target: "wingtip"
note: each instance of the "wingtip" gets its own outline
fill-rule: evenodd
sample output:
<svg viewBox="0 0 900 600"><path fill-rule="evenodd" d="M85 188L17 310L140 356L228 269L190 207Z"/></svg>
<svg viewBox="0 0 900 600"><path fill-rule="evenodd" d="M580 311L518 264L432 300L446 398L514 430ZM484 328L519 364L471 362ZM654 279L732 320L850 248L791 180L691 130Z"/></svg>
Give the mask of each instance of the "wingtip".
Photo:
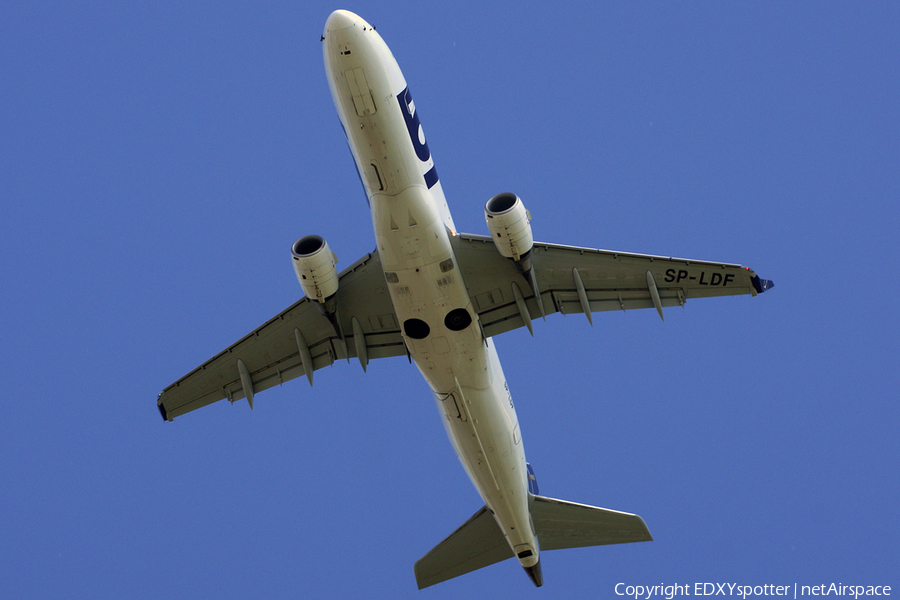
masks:
<svg viewBox="0 0 900 600"><path fill-rule="evenodd" d="M169 421L170 419L168 418L167 411L165 407L164 403L160 402L158 398L158 409L164 421Z"/></svg>
<svg viewBox="0 0 900 600"><path fill-rule="evenodd" d="M762 279L755 275L752 279L752 283L757 293L763 293L768 290L774 288L774 283L772 280Z"/></svg>

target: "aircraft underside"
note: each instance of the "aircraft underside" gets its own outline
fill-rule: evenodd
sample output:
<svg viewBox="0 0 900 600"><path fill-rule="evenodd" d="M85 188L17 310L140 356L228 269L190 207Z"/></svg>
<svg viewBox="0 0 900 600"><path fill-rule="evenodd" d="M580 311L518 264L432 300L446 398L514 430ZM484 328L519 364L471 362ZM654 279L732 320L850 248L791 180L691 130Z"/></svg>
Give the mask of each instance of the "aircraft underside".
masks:
<svg viewBox="0 0 900 600"><path fill-rule="evenodd" d="M774 285L741 265L589 249L533 241L530 214L515 194L494 195L484 206L489 237L458 233L455 228L410 90L389 48L370 24L349 11L335 11L327 20L322 38L325 67L333 99L371 210L377 248L338 274L331 250L323 238L313 235L301 238L292 246L292 262L305 297L161 392L156 404L166 421L216 401L247 399L252 409L255 393L304 375L312 386L314 371L342 359L356 358L364 370L373 359L408 355L428 383L453 448L486 505L415 564L416 583L423 588L515 556L535 585L543 585L540 551L653 540L643 520L636 515L541 496L526 457L517 415L492 337L523 326L532 331L532 320L555 313L583 313L592 324L592 313L613 310L654 309L663 317L663 307L683 306L688 299L764 292Z"/></svg>

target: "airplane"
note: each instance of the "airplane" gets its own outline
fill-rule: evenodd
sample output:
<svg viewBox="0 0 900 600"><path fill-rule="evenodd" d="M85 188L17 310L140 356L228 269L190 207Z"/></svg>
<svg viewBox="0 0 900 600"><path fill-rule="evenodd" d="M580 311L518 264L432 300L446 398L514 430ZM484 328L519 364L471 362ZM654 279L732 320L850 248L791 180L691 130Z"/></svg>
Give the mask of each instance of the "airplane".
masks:
<svg viewBox="0 0 900 600"><path fill-rule="evenodd" d="M327 18L322 38L325 69L333 100L371 211L377 247L338 274L333 253L323 238L312 234L298 239L291 248L293 267L306 296L163 390L156 403L166 421L225 398L232 403L246 398L252 410L255 394L304 374L312 386L314 370L356 357L364 371L372 359L406 355L428 383L452 446L485 506L414 564L415 578L420 589L514 557L537 587L543 585L540 551L653 540L645 523L638 515L540 496L534 472L527 460L515 408L492 337L525 326L533 336L532 320L556 313L585 315L592 326L592 312L651 308L663 316L663 307L684 306L687 299L763 293L774 285L738 264L681 259L534 242L529 212L517 195L503 192L488 199L484 209L489 236L459 233L455 227L410 90L391 51L372 25L354 13L338 9Z"/></svg>

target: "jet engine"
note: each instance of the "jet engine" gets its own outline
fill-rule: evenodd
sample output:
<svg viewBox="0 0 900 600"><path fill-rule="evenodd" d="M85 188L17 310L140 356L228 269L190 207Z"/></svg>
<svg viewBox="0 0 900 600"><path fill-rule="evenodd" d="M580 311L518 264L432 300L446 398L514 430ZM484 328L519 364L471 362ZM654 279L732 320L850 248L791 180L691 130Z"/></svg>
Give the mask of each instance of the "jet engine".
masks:
<svg viewBox="0 0 900 600"><path fill-rule="evenodd" d="M335 265L336 257L331 251L326 242L321 236L311 235L300 238L293 245L291 251L295 273L307 297L322 304L337 292L338 286L338 276Z"/></svg>
<svg viewBox="0 0 900 600"><path fill-rule="evenodd" d="M488 200L485 206L485 218L493 241L501 255L519 262L530 252L533 246L533 237L530 223L531 216L518 196L512 193L501 193Z"/></svg>

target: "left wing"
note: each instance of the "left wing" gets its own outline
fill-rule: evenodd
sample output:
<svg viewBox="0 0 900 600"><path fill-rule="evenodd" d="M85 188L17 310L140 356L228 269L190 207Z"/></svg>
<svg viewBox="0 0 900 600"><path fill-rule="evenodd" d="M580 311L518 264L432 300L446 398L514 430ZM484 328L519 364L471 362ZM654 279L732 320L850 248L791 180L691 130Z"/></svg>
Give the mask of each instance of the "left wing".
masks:
<svg viewBox="0 0 900 600"><path fill-rule="evenodd" d="M461 270L485 335L489 337L526 325L530 331L532 319L557 312L565 314L585 313L590 321L592 312L646 308L656 308L662 318L662 307L681 305L688 299L732 295L756 295L770 289L774 284L757 276L751 269L740 265L601 250L535 242L531 254L534 278L539 293L535 295L531 278L518 271L513 261L501 256L490 237L462 234L451 238Z"/></svg>
<svg viewBox="0 0 900 600"><path fill-rule="evenodd" d="M247 397L252 408L253 394L305 374L312 385L312 372L342 358L357 357L365 370L368 359L403 355L407 352L386 286L378 254L373 251L340 273L334 322L323 314L314 302L305 297L163 390L158 399L158 407L164 419L171 421L174 417L226 398L232 402Z"/></svg>

